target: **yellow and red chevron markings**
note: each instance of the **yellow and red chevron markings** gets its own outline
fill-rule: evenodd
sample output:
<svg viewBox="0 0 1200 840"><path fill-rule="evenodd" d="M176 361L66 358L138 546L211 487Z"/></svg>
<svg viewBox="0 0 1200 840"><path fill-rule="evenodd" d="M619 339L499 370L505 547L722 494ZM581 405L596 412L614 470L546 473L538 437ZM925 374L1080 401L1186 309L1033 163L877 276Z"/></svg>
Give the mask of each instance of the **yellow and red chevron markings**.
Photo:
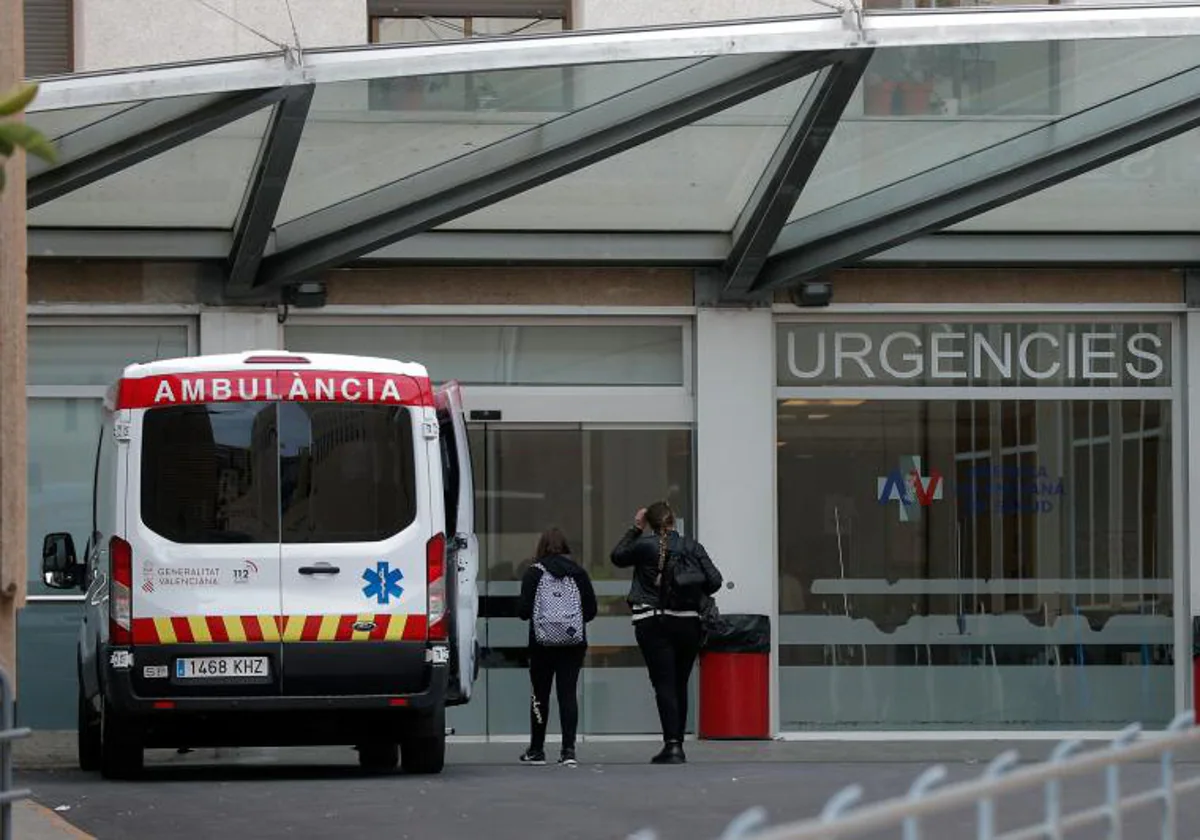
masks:
<svg viewBox="0 0 1200 840"><path fill-rule="evenodd" d="M171 617L134 618L132 628L134 644L190 644L256 642L338 642L361 641L424 641L427 636L427 619L426 615L376 614L332 615L175 616Z"/></svg>

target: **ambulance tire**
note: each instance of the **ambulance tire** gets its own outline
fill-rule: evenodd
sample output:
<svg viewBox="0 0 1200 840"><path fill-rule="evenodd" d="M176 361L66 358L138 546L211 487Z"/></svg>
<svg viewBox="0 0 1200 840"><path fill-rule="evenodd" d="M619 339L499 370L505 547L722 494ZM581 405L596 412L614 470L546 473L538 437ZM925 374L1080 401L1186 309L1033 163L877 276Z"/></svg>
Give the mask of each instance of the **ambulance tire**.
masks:
<svg viewBox="0 0 1200 840"><path fill-rule="evenodd" d="M124 780L137 778L143 769L144 753L139 734L129 722L108 711L107 703L102 703L101 722L101 745L100 768L101 774L105 779Z"/></svg>
<svg viewBox="0 0 1200 840"><path fill-rule="evenodd" d="M429 720L423 721L419 734L406 735L401 743L401 766L406 773L428 775L441 773L444 767L446 741L444 708L440 708L431 715Z"/></svg>
<svg viewBox="0 0 1200 840"><path fill-rule="evenodd" d="M375 743L371 744L361 745L357 748L360 767L372 773L387 773L395 770L399 763L400 757L398 744L392 743Z"/></svg>
<svg viewBox="0 0 1200 840"><path fill-rule="evenodd" d="M78 765L83 772L94 772L100 770L102 749L100 717L85 696L81 685L78 692L77 743Z"/></svg>

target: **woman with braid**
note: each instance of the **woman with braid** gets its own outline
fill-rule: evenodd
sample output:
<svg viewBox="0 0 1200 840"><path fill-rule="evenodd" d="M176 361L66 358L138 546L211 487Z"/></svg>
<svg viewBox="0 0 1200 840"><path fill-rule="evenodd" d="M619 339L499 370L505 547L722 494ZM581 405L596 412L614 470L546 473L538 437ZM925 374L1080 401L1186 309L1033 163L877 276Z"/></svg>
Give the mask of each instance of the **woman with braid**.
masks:
<svg viewBox="0 0 1200 840"><path fill-rule="evenodd" d="M651 759L654 764L682 764L687 760L682 746L687 717L689 680L702 640L701 609L705 600L720 588L723 579L700 542L681 536L675 529L675 518L669 503L660 501L638 511L633 524L614 549L610 557L616 567L634 569L628 601L632 609L636 640L642 652L654 691L664 739L664 748Z"/></svg>

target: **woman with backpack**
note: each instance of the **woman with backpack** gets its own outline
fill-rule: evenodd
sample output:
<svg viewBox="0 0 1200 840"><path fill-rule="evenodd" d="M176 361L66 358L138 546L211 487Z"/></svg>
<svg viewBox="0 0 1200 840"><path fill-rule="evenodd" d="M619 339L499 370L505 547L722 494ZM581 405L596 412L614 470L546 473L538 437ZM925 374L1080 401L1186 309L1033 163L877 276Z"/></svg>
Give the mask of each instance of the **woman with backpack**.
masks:
<svg viewBox="0 0 1200 840"><path fill-rule="evenodd" d="M618 568L633 568L633 574L628 601L632 609L636 640L642 652L654 690L664 741L664 748L650 760L656 764L681 764L686 762L683 744L688 708L688 688L690 676L702 642L703 632L701 615L722 583L722 577L700 543L679 534L675 529L675 518L669 503L660 501L638 511L633 524L612 552L611 560Z"/></svg>
<svg viewBox="0 0 1200 840"><path fill-rule="evenodd" d="M530 747L519 757L522 763L540 765L546 764L544 748L551 686L556 685L562 736L562 747L558 764L576 766L576 733L578 721L577 685L587 649L586 626L597 615L597 602L592 583L586 571L573 560L566 538L558 528L552 528L543 534L538 543L534 560L523 576L518 612L519 618L530 622L529 645L530 676L532 686Z"/></svg>

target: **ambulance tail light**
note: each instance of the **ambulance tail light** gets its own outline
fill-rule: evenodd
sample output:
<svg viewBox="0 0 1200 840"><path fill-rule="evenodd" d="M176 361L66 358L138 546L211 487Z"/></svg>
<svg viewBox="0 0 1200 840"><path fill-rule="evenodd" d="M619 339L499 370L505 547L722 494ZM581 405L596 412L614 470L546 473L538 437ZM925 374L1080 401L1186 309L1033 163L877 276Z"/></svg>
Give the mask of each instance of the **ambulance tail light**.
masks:
<svg viewBox="0 0 1200 840"><path fill-rule="evenodd" d="M438 533L427 541L427 605L428 641L447 641L449 637L449 626L447 609L446 568L446 540L444 534Z"/></svg>
<svg viewBox="0 0 1200 840"><path fill-rule="evenodd" d="M127 645L132 644L131 624L132 620L132 549L129 543L117 537L112 537L109 544L110 571L109 584L109 633L110 643L116 645Z"/></svg>

